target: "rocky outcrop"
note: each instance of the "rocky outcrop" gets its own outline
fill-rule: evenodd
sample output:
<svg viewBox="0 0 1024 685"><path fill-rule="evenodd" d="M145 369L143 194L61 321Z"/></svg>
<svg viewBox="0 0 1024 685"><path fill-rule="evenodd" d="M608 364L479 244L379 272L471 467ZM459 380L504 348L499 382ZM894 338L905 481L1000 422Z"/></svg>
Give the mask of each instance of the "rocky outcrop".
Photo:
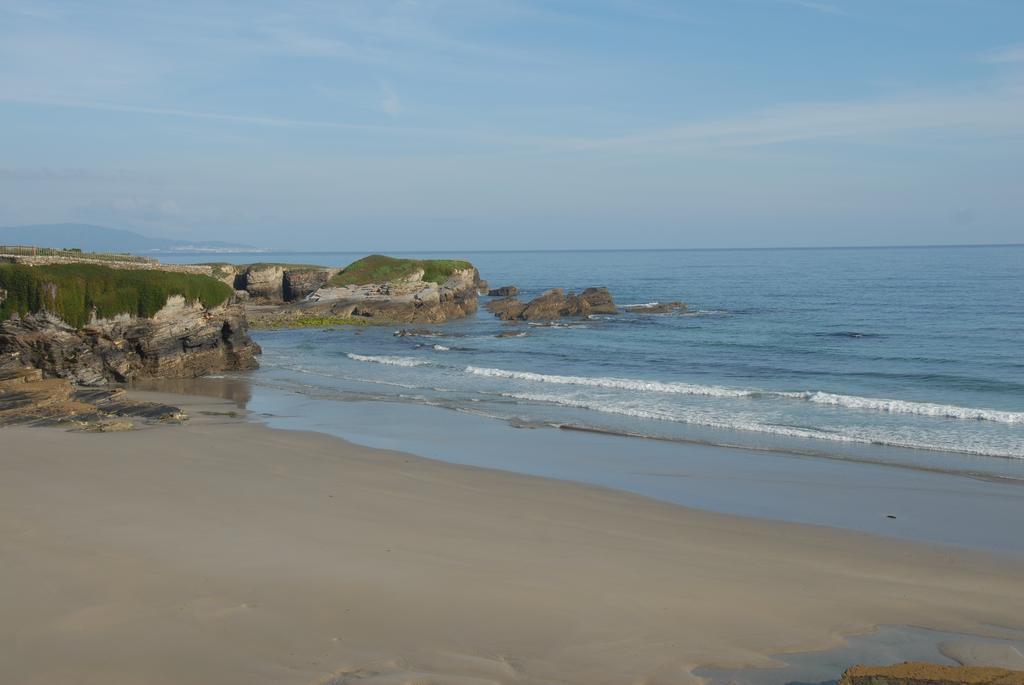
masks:
<svg viewBox="0 0 1024 685"><path fill-rule="evenodd" d="M674 301L672 302L657 302L623 306L623 310L630 313L651 314L666 314L686 311L687 305L680 301Z"/></svg>
<svg viewBox="0 0 1024 685"><path fill-rule="evenodd" d="M415 272L408 277L394 282L334 287L329 285L316 290L301 307L311 315L317 315L370 320L382 323L438 323L467 316L477 311L479 275L475 268L455 270L443 284L424 281L422 271Z"/></svg>
<svg viewBox="0 0 1024 685"><path fill-rule="evenodd" d="M617 310L612 297L607 288L589 288L577 295L571 292L567 296L561 288L550 289L528 303L524 303L516 299L495 300L487 304L487 309L503 320L543 321L571 317L584 317L595 314L615 314Z"/></svg>
<svg viewBox="0 0 1024 685"><path fill-rule="evenodd" d="M247 300L267 304L277 304L300 301L325 285L340 270L335 268L282 264L253 264L236 266L230 265L218 265L219 270L216 275L234 288L239 299Z"/></svg>
<svg viewBox="0 0 1024 685"><path fill-rule="evenodd" d="M854 666L847 670L839 681L839 685L1024 685L1024 671L985 667L950 666L926 663L909 662L891 666Z"/></svg>
<svg viewBox="0 0 1024 685"><path fill-rule="evenodd" d="M279 265L254 265L248 267L236 277L234 285L235 289L247 292L250 298L261 300L281 302L284 298L284 281L285 269Z"/></svg>
<svg viewBox="0 0 1024 685"><path fill-rule="evenodd" d="M302 300L320 288L325 286L329 280L337 271L336 269L286 269L283 274L282 291L284 301L289 302Z"/></svg>
<svg viewBox="0 0 1024 685"><path fill-rule="evenodd" d="M110 382L126 382L139 378L171 378L194 377L213 372L250 369L258 366L255 357L261 350L248 336L244 310L238 305L227 305L206 309L199 302L189 303L180 296L171 296L164 307L151 318L140 318L124 315L112 319L96 320L81 328L73 328L49 312L41 312L0 322L0 353L15 358L21 365L38 369L47 377L65 378L86 386L104 385Z"/></svg>
<svg viewBox="0 0 1024 685"><path fill-rule="evenodd" d="M488 290L487 295L491 297L513 297L519 294L519 290L517 286L513 285L508 285Z"/></svg>

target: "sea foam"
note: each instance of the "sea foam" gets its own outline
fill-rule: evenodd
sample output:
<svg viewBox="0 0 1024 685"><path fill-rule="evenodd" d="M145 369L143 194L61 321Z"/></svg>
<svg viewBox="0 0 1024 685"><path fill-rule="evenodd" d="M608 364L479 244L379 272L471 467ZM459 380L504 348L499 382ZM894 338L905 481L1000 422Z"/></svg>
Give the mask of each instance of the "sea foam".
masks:
<svg viewBox="0 0 1024 685"><path fill-rule="evenodd" d="M405 367L414 367L430 365L430 361L411 357L362 355L354 353L346 353L347 357L353 360L363 362L369 362L386 365Z"/></svg>
<svg viewBox="0 0 1024 685"><path fill-rule="evenodd" d="M891 399L880 399L813 391L802 394L803 398L812 403L858 409L878 411L890 413L911 414L930 417L985 421L1009 424L1024 424L1024 412L1016 412L991 409L966 407Z"/></svg>
<svg viewBox="0 0 1024 685"><path fill-rule="evenodd" d="M522 371L512 371L503 369L468 366L465 371L473 375L566 385L585 386L648 392L719 397L750 397L759 394L755 391L741 390L715 386L708 386L684 383L602 377L589 377L542 374Z"/></svg>

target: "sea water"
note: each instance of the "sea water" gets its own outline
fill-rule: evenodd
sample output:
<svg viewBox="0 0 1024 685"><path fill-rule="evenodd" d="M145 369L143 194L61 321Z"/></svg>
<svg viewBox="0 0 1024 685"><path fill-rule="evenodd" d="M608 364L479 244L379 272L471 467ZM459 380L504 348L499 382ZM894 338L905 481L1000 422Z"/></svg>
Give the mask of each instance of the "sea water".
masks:
<svg viewBox="0 0 1024 685"><path fill-rule="evenodd" d="M428 330L419 336L395 336L401 326L257 332L264 354L254 381L311 393L430 404L528 424L567 426L640 437L788 449L814 453L842 453L859 444L1016 460L1024 460L1024 246L989 247L754 250L523 252L443 253L472 261L492 286L515 284L527 300L554 286L577 291L590 286L607 286L620 305L683 300L689 307L675 314L620 313L549 323L504 323L482 308L474 317L441 325L405 327ZM290 261L341 266L362 255L337 253L230 255L234 261ZM921 459L888 451L886 459Z"/></svg>

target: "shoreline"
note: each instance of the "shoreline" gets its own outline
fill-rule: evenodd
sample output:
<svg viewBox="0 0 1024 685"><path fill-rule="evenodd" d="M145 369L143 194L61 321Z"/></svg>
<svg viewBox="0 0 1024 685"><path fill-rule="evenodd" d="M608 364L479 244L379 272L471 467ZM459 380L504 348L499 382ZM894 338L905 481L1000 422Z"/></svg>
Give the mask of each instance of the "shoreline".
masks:
<svg viewBox="0 0 1024 685"><path fill-rule="evenodd" d="M229 413L230 401L174 396L194 417L182 426L154 426L119 434L74 434L46 428L6 428L0 522L2 644L18 645L6 660L16 683L45 682L75 673L74 682L341 682L358 674L381 684L419 678L458 683L497 682L698 682L693 667L772 665L772 654L826 648L881 625L912 625L997 637L1000 626L1024 631L1024 560L1014 556L901 541L845 530L706 512L605 488L450 463L359 445L320 433L280 430Z"/></svg>
<svg viewBox="0 0 1024 685"><path fill-rule="evenodd" d="M230 398L240 408L248 408L256 419L270 427L314 431L368 446L409 452L436 460L606 487L692 508L764 519L816 524L896 538L1009 552L1024 557L1024 542L1003 521L1014 520L1024 506L1024 491L1017 479L995 479L938 468L917 468L910 464L835 455L824 458L786 449L761 450L745 446L646 440L594 432L527 427L467 411L421 403L339 398L279 389L250 378L230 377L157 384L174 393ZM158 393L145 398L173 403L174 399ZM932 460L933 453L921 452L919 460Z"/></svg>

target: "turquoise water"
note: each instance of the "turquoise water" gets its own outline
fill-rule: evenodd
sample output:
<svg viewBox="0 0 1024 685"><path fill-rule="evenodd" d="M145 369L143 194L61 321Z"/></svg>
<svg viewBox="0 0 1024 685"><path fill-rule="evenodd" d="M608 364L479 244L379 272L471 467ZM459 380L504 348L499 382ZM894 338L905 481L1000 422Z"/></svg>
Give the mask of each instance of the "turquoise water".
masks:
<svg viewBox="0 0 1024 685"><path fill-rule="evenodd" d="M868 445L968 456L1024 460L1024 246L997 247L793 250L444 253L470 259L492 285L517 284L527 299L550 287L609 286L619 305L683 299L690 307L683 315L618 314L546 326L502 323L483 310L468 320L428 327L434 337L397 337L393 326L359 330L306 330L257 333L265 355L255 381L319 395L433 404L519 422L575 426L630 435L823 453L844 453ZM361 255L334 253L231 255L235 261L290 261L342 265ZM884 459L956 464L940 457L915 454L886 450ZM522 332L522 337L496 337L506 331Z"/></svg>

